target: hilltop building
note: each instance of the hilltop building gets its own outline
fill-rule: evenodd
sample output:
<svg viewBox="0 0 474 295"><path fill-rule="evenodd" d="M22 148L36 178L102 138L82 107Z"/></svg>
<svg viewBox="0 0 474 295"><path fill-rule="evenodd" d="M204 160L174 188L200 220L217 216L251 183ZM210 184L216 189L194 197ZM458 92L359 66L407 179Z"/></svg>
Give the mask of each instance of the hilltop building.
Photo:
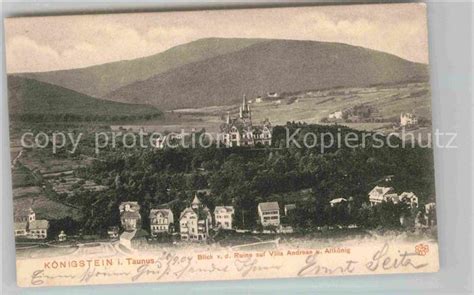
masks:
<svg viewBox="0 0 474 295"><path fill-rule="evenodd" d="M260 222L264 227L269 226L276 226L276 227L280 226L280 210L278 202L265 202L263 203L259 203L258 206L258 212L260 220Z"/></svg>
<svg viewBox="0 0 474 295"><path fill-rule="evenodd" d="M211 226L212 222L212 218L210 210L205 206L204 206L196 195L193 200L191 206L186 208L181 212L179 221L180 223L180 235L182 240L189 241L205 241L209 236L209 230Z"/></svg>
<svg viewBox="0 0 474 295"><path fill-rule="evenodd" d="M232 229L233 225L234 207L232 206L216 206L214 211L214 215L215 223L216 227L223 229Z"/></svg>
<svg viewBox="0 0 474 295"><path fill-rule="evenodd" d="M150 233L155 236L161 233L171 233L173 228L174 218L172 211L169 209L151 209L149 214L150 224Z"/></svg>
<svg viewBox="0 0 474 295"><path fill-rule="evenodd" d="M124 230L127 231L131 231L139 229L141 226L141 216L139 212L140 208L140 205L136 202L122 202L119 207L121 224Z"/></svg>
<svg viewBox="0 0 474 295"><path fill-rule="evenodd" d="M328 117L330 119L342 119L343 117L343 112L341 111L336 111L334 112L329 114Z"/></svg>
<svg viewBox="0 0 474 295"><path fill-rule="evenodd" d="M231 118L229 113L227 116L226 122L221 126L222 138L222 142L228 147L242 146L271 145L272 139L272 127L270 121L266 120L260 125L254 126L252 122L252 114L250 106L247 102L245 95L243 97L242 105L239 109L239 116L236 118Z"/></svg>
<svg viewBox="0 0 474 295"><path fill-rule="evenodd" d="M400 118L400 126L412 126L417 124L418 123L418 119L417 118L414 114L410 113L401 113Z"/></svg>

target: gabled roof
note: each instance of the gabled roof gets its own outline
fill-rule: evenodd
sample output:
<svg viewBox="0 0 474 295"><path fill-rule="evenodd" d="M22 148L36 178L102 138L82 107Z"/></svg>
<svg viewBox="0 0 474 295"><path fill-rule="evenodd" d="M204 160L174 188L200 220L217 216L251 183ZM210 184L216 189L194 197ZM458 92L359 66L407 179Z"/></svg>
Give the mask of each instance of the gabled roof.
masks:
<svg viewBox="0 0 474 295"><path fill-rule="evenodd" d="M192 208L188 207L186 208L181 212L180 216L180 220L188 213L189 213L193 214L197 216L197 214Z"/></svg>
<svg viewBox="0 0 474 295"><path fill-rule="evenodd" d="M31 221L29 224L29 228L30 230L39 229L47 229L49 228L49 224L48 220L34 220L36 221Z"/></svg>
<svg viewBox="0 0 474 295"><path fill-rule="evenodd" d="M416 195L412 192L402 192L404 193L400 194L399 198L401 199L404 198L409 198L416 197Z"/></svg>
<svg viewBox="0 0 474 295"><path fill-rule="evenodd" d="M393 187L387 187L377 186L372 189L372 191L368 194L371 195L378 195L382 196L389 192L393 191Z"/></svg>
<svg viewBox="0 0 474 295"><path fill-rule="evenodd" d="M129 201L127 202L122 202L119 206L119 210L121 211L125 211L125 206L128 205L130 206L130 210L128 211L139 211L140 209L140 204L139 206L138 202L133 201Z"/></svg>
<svg viewBox="0 0 474 295"><path fill-rule="evenodd" d="M197 193L194 197L194 200L193 198L192 204L197 204L197 205L201 204L201 202L197 196Z"/></svg>
<svg viewBox="0 0 474 295"><path fill-rule="evenodd" d="M333 199L329 202L332 204L336 204L339 203L348 201L344 198L336 198L334 199Z"/></svg>
<svg viewBox="0 0 474 295"><path fill-rule="evenodd" d="M233 213L234 211L234 207L232 206L216 206L214 212L215 213L217 213L219 211L224 211L228 213Z"/></svg>
<svg viewBox="0 0 474 295"><path fill-rule="evenodd" d="M157 216L158 213L160 213L169 218L171 217L169 216L173 214L171 210L169 209L151 209L150 211L149 218L153 218Z"/></svg>
<svg viewBox="0 0 474 295"><path fill-rule="evenodd" d="M283 207L288 210L291 209L296 209L296 204L287 204Z"/></svg>
<svg viewBox="0 0 474 295"><path fill-rule="evenodd" d="M27 222L15 222L14 225L14 230L26 230L27 228Z"/></svg>
<svg viewBox="0 0 474 295"><path fill-rule="evenodd" d="M263 203L259 203L258 206L259 207L261 211L272 211L279 210L279 207L278 202L265 202Z"/></svg>

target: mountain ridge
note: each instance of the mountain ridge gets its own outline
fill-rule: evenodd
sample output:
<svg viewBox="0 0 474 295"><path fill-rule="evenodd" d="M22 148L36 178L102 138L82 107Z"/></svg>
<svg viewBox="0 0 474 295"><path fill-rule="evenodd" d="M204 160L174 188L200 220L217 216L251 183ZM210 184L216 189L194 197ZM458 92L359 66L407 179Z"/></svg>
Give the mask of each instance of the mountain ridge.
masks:
<svg viewBox="0 0 474 295"><path fill-rule="evenodd" d="M47 121L85 121L89 120L98 121L128 120L135 119L149 119L161 116L161 111L149 105L145 105L116 102L88 96L84 94L69 89L28 78L13 75L8 77L8 81L9 113L11 118L15 120L42 122Z"/></svg>
<svg viewBox="0 0 474 295"><path fill-rule="evenodd" d="M410 81L424 81L428 79L427 65L408 61L387 53L341 43L293 40L268 40L264 42L260 42L236 51L183 65L142 81L138 81L122 87L107 94L106 98L117 101L148 103L167 109L229 104L238 102L244 93L250 96L262 95L268 92L288 92L322 88L360 86Z"/></svg>
<svg viewBox="0 0 474 295"><path fill-rule="evenodd" d="M193 62L240 49L258 42L264 42L268 39L248 39L234 38L230 39L216 38L204 38L187 43L175 46L159 53L144 57L107 63L80 68L64 70L42 72L24 73L15 73L11 75L24 77L67 88L94 97L102 97L113 90L134 82L146 79L160 73L190 62Z"/></svg>

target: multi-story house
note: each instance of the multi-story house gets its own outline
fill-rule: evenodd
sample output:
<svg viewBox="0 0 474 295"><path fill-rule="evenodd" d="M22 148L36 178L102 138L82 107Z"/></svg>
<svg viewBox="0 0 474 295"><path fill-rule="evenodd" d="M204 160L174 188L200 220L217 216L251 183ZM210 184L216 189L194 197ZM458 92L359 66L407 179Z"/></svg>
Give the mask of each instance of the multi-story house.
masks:
<svg viewBox="0 0 474 295"><path fill-rule="evenodd" d="M150 224L150 233L155 236L161 233L171 233L173 228L174 219L172 211L169 209L151 209L149 214Z"/></svg>
<svg viewBox="0 0 474 295"><path fill-rule="evenodd" d="M379 204L383 202L386 202L390 200L395 202L395 204L398 200L398 195L397 195L392 187L387 187L377 186L373 188L369 194L369 201L371 205L375 205Z"/></svg>
<svg viewBox="0 0 474 295"><path fill-rule="evenodd" d="M233 227L234 207L232 206L216 206L214 212L214 218L216 227L223 229L232 229Z"/></svg>
<svg viewBox="0 0 474 295"><path fill-rule="evenodd" d="M205 206L201 202L197 196L195 196L191 205L192 206L186 208L181 212L179 221L180 227L180 235L182 240L189 241L205 241L209 236L209 230L211 226L212 222L212 218L210 210Z"/></svg>
<svg viewBox="0 0 474 295"><path fill-rule="evenodd" d="M140 208L139 204L136 202L122 202L119 207L121 224L124 230L127 231L131 231L139 229L141 226L141 216L139 212Z"/></svg>
<svg viewBox="0 0 474 295"><path fill-rule="evenodd" d="M47 237L47 232L49 228L49 224L48 220L34 220L28 223L28 238L33 239L46 239Z"/></svg>
<svg viewBox="0 0 474 295"><path fill-rule="evenodd" d="M280 224L280 210L278 202L265 202L263 203L259 203L258 206L258 212L260 220L260 222L264 227L269 226L277 226L277 228Z"/></svg>

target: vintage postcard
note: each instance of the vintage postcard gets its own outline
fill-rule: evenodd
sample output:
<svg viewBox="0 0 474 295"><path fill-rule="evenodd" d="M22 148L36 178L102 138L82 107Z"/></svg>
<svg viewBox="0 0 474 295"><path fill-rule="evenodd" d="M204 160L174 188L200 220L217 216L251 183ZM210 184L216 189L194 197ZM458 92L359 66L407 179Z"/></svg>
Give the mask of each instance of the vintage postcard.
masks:
<svg viewBox="0 0 474 295"><path fill-rule="evenodd" d="M434 174L433 145L440 142L432 129L429 75L426 5L403 4L326 6L58 16L8 18L5 22L5 30L10 128L12 189L18 285L25 287L278 278L430 272L439 271Z"/></svg>

